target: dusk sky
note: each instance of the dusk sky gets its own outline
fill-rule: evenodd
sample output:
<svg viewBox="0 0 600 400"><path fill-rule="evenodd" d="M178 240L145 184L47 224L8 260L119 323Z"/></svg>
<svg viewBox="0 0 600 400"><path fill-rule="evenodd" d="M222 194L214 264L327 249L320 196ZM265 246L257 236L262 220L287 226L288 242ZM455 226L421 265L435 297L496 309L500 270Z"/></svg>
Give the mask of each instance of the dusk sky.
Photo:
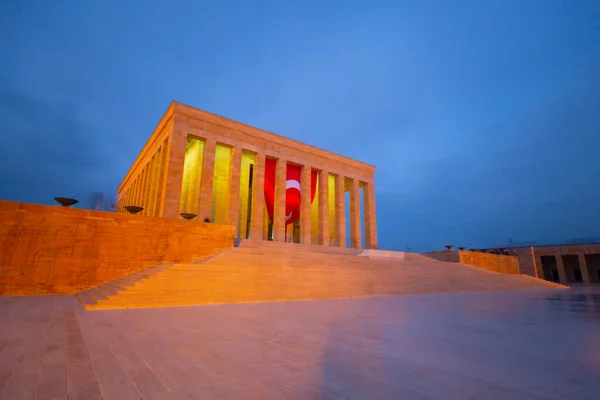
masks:
<svg viewBox="0 0 600 400"><path fill-rule="evenodd" d="M102 190L115 196L117 187L172 99L377 166L376 190L379 243L382 248L417 251L443 248L445 244L481 247L507 244L508 239L541 243L600 236L600 0L346 1L79 1L6 1L0 7L0 199L53 204L52 198Z"/></svg>

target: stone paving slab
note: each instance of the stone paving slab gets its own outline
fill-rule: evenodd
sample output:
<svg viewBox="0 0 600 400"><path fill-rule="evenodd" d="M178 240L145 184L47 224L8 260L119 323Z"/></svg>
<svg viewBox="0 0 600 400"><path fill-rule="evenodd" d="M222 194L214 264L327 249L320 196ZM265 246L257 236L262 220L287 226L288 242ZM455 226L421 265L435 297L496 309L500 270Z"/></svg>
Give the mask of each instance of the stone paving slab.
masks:
<svg viewBox="0 0 600 400"><path fill-rule="evenodd" d="M43 399L377 399L597 399L600 392L600 291L554 291L550 290L426 295L316 301L113 310L85 312L73 296L25 297L0 297L0 400Z"/></svg>

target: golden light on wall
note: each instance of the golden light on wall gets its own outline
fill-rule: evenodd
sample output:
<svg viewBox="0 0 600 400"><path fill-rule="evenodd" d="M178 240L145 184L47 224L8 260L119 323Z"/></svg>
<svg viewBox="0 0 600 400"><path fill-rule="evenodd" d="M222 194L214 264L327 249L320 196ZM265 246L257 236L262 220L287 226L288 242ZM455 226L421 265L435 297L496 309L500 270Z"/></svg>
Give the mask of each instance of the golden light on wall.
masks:
<svg viewBox="0 0 600 400"><path fill-rule="evenodd" d="M250 198L250 179L251 165L253 165L255 161L255 155L252 153L244 151L242 154L240 178L240 189L239 193L240 207L239 215L237 236L243 238L247 238L248 226L248 221L250 218L249 208L251 203Z"/></svg>
<svg viewBox="0 0 600 400"><path fill-rule="evenodd" d="M336 231L335 206L335 189L336 177L330 174L328 178L328 182L329 188L328 186L329 208L329 225L330 243L334 243Z"/></svg>
<svg viewBox="0 0 600 400"><path fill-rule="evenodd" d="M198 213L201 177L204 154L205 141L194 138L188 138L187 142L185 155L180 204L180 212Z"/></svg>
<svg viewBox="0 0 600 400"><path fill-rule="evenodd" d="M311 205L311 244L319 244L319 214L318 210L319 206L319 180L317 177L317 181L314 199L313 203Z"/></svg>
<svg viewBox="0 0 600 400"><path fill-rule="evenodd" d="M229 207L230 201L230 184L231 178L230 173L232 149L227 146L217 144L215 152L215 159L212 198L212 216L211 220L216 223L223 224L227 224L228 222Z"/></svg>

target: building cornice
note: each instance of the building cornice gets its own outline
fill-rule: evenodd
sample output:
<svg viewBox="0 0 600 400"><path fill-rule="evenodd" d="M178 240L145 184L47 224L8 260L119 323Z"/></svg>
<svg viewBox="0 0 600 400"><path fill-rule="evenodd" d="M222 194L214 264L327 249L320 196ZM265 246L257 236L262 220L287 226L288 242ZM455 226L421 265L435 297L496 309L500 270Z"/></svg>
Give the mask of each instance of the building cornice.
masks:
<svg viewBox="0 0 600 400"><path fill-rule="evenodd" d="M293 149L314 154L337 161L338 162L373 173L375 172L376 167L370 164L363 162L326 150L292 139L237 121L184 104L173 101L175 115L181 114L188 117L211 123L227 129L241 132L241 133L281 144Z"/></svg>

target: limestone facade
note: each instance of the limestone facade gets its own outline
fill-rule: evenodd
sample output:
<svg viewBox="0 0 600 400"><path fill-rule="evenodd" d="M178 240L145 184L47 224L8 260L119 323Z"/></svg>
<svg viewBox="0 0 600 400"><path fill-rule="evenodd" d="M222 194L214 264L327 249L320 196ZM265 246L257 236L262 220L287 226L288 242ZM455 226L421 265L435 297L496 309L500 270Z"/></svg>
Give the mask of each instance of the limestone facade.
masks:
<svg viewBox="0 0 600 400"><path fill-rule="evenodd" d="M125 213L124 206L134 205L143 207L142 215L179 219L182 212L197 214L197 220L209 219L213 222L234 225L237 237L258 240L288 241L345 247L377 249L376 209L374 181L376 167L173 101L119 187L117 211ZM300 184L300 218L293 224L286 224L286 197L287 183L286 172L292 165L302 168L301 181L305 182L317 171L317 185L314 201L310 202L310 186ZM273 221L269 220L265 206L265 162L268 158L276 160Z"/></svg>

